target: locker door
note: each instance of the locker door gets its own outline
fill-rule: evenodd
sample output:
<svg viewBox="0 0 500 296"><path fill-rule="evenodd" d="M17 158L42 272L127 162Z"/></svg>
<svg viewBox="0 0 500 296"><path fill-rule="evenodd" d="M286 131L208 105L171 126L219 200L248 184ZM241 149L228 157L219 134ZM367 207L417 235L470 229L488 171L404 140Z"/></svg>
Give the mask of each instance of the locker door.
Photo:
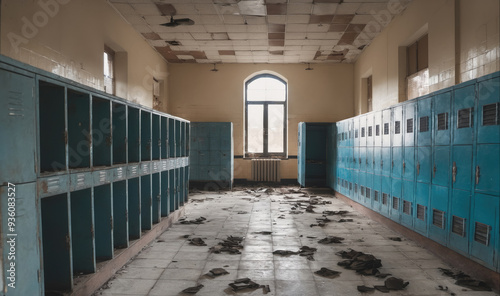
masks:
<svg viewBox="0 0 500 296"><path fill-rule="evenodd" d="M417 146L431 146L432 124L432 116L431 112L432 108L432 103L433 97L428 98L422 99L418 101L418 107L416 120L415 124L417 124L416 132L417 140Z"/></svg>
<svg viewBox="0 0 500 296"><path fill-rule="evenodd" d="M427 231L428 231L429 210L430 192L430 185L427 183L418 183L417 181L415 192L415 205L414 210L415 208L414 219L414 229L418 232L426 236L428 235Z"/></svg>
<svg viewBox="0 0 500 296"><path fill-rule="evenodd" d="M383 126L382 123L382 112L379 111L374 114L374 123L373 130L374 142L374 146L378 146L377 147L382 145Z"/></svg>
<svg viewBox="0 0 500 296"><path fill-rule="evenodd" d="M433 99L433 108L434 106L433 118L434 122L433 131L434 134L433 139L435 145L449 145L450 143L451 136L450 132L452 123L451 122L452 114L450 113L451 99L452 91L447 91L442 93L435 95Z"/></svg>
<svg viewBox="0 0 500 296"><path fill-rule="evenodd" d="M399 106L392 108L392 119L391 126L392 142L392 146L402 146L403 134L403 128L404 124L402 123L403 117L403 111L402 106Z"/></svg>
<svg viewBox="0 0 500 296"><path fill-rule="evenodd" d="M358 170L359 172L361 164L360 157L360 148L357 146L356 145L353 149L354 154L353 157L353 169Z"/></svg>
<svg viewBox="0 0 500 296"><path fill-rule="evenodd" d="M496 242L498 238L499 229L498 222L499 206L498 197L476 193L473 198L473 209L471 223L470 227L471 231L470 237L471 241L471 256L480 260L485 265L492 267L494 266L494 253Z"/></svg>
<svg viewBox="0 0 500 296"><path fill-rule="evenodd" d="M380 207L381 203L382 193L381 175L374 174L373 179L373 186L372 191L373 189L372 197L373 195L372 209L377 212L380 212Z"/></svg>
<svg viewBox="0 0 500 296"><path fill-rule="evenodd" d="M448 186L449 184L450 155L449 146L435 146L434 149L434 157L432 171L432 183L438 185L444 186Z"/></svg>
<svg viewBox="0 0 500 296"><path fill-rule="evenodd" d="M375 174L381 175L382 173L382 148L379 146L377 146L372 149L374 150L373 157L373 169Z"/></svg>
<svg viewBox="0 0 500 296"><path fill-rule="evenodd" d="M413 225L414 205L414 182L409 180L403 180L403 184L402 205L401 204L402 213L401 220L402 224L412 229Z"/></svg>
<svg viewBox="0 0 500 296"><path fill-rule="evenodd" d="M366 171L369 173L373 173L374 171L374 148L372 147L367 147L366 150L366 162L365 160L366 167Z"/></svg>
<svg viewBox="0 0 500 296"><path fill-rule="evenodd" d="M359 147L360 143L360 129L359 131L360 126L359 121L359 117L355 117L353 120L354 137L353 144L354 147Z"/></svg>
<svg viewBox="0 0 500 296"><path fill-rule="evenodd" d="M389 214L390 203L391 191L391 178L382 175L381 180L382 189L381 187L382 194L381 199L380 213L388 218Z"/></svg>
<svg viewBox="0 0 500 296"><path fill-rule="evenodd" d="M389 214L390 218L395 221L399 223L400 223L401 219L402 195L402 180L400 179L393 178L392 180L391 189L391 193L392 197L390 199L389 206L390 204Z"/></svg>
<svg viewBox="0 0 500 296"><path fill-rule="evenodd" d="M412 180L412 182L415 178L415 147L405 147L404 150L403 171L403 178L407 180Z"/></svg>
<svg viewBox="0 0 500 296"><path fill-rule="evenodd" d="M391 109L387 109L382 111L382 122L381 129L382 141L382 145L385 147L390 147L392 143L391 142L391 136L393 128L392 123L392 114Z"/></svg>
<svg viewBox="0 0 500 296"><path fill-rule="evenodd" d="M429 237L434 240L446 246L448 232L447 227L447 221L449 217L447 210L448 210L448 187L440 186L436 185L432 185L431 201L429 211L429 217L428 221L429 225Z"/></svg>
<svg viewBox="0 0 500 296"><path fill-rule="evenodd" d="M351 178L353 183L353 192L350 197L352 200L356 200L358 199L359 189L359 176L358 171L354 170L353 170L351 174Z"/></svg>
<svg viewBox="0 0 500 296"><path fill-rule="evenodd" d="M469 191L471 190L472 174L473 173L472 166L472 145L465 145L463 146L453 146L452 164L451 162L452 169L452 188L459 189Z"/></svg>
<svg viewBox="0 0 500 296"><path fill-rule="evenodd" d="M348 120L349 138L349 146L353 147L354 145L354 123L353 119L349 119L351 120Z"/></svg>
<svg viewBox="0 0 500 296"><path fill-rule="evenodd" d="M359 188L358 195L358 201L361 203L363 203L365 198L366 192L366 173L362 172L361 171L358 175Z"/></svg>
<svg viewBox="0 0 500 296"><path fill-rule="evenodd" d="M500 196L500 144L478 144L476 154L475 180L475 191L478 192Z"/></svg>
<svg viewBox="0 0 500 296"><path fill-rule="evenodd" d="M401 178L402 176L403 162L403 151L402 147L392 147L392 160L391 162L392 172L391 176L394 178Z"/></svg>
<svg viewBox="0 0 500 296"><path fill-rule="evenodd" d="M2 170L0 170L0 184L4 184L10 182L15 184L35 181L36 175L35 169L37 166L35 162L37 158L35 147L36 140L35 131L35 103L33 95L34 87L35 83L33 78L0 69L0 110L2 110L0 117L0 125L2 129L0 136L0 162L2 165ZM64 135L59 135L62 140Z"/></svg>
<svg viewBox="0 0 500 296"><path fill-rule="evenodd" d="M471 205L471 195L469 191L453 189L452 191L452 195L450 207L450 212L449 227L450 231L449 238L449 247L465 255L468 255L469 241L469 230L468 226L470 219L469 213Z"/></svg>
<svg viewBox="0 0 500 296"><path fill-rule="evenodd" d="M417 150L416 173L416 178L418 182L428 183L428 185L431 181L431 164L432 156L431 147L418 147ZM434 147L438 149L438 146Z"/></svg>
<svg viewBox="0 0 500 296"><path fill-rule="evenodd" d="M367 140L366 142L367 134L367 120L365 115L359 117L359 144L361 147L366 146Z"/></svg>
<svg viewBox="0 0 500 296"><path fill-rule="evenodd" d="M389 147L383 147L381 148L382 158L381 162L382 170L382 175L385 176L391 176L391 168L392 164L391 159L391 148Z"/></svg>
<svg viewBox="0 0 500 296"><path fill-rule="evenodd" d="M306 147L305 143L306 137L306 125L304 122L300 122L298 128L298 181L301 186L305 186L305 172L306 150L305 152ZM339 128L339 124L337 124L337 129Z"/></svg>
<svg viewBox="0 0 500 296"><path fill-rule="evenodd" d="M366 143L367 147L373 146L374 144L374 136L375 138L374 129L374 115L372 114L368 114L366 117Z"/></svg>
<svg viewBox="0 0 500 296"><path fill-rule="evenodd" d="M360 171L365 172L366 172L367 154L367 152L366 147L360 147L359 152L360 153L359 158L359 167Z"/></svg>
<svg viewBox="0 0 500 296"><path fill-rule="evenodd" d="M452 122L451 124L453 132L453 144L471 144L473 140L474 124L474 115L475 93L475 86L472 81L468 83L463 83L463 87L454 89L453 109Z"/></svg>
<svg viewBox="0 0 500 296"><path fill-rule="evenodd" d="M500 77L495 77L495 78L479 81L478 86L478 102L477 115L478 119L477 130L477 140L478 144L489 143L500 143Z"/></svg>
<svg viewBox="0 0 500 296"><path fill-rule="evenodd" d="M365 193L365 197L363 201L364 201L365 206L369 207L370 208L372 207L373 193L373 181L374 175L369 173L367 173L365 177L365 188L366 186Z"/></svg>
<svg viewBox="0 0 500 296"><path fill-rule="evenodd" d="M413 102L409 102L404 105L404 126L404 140L404 145L407 146L413 146L415 142L415 128L416 124L415 119L415 108L416 104Z"/></svg>

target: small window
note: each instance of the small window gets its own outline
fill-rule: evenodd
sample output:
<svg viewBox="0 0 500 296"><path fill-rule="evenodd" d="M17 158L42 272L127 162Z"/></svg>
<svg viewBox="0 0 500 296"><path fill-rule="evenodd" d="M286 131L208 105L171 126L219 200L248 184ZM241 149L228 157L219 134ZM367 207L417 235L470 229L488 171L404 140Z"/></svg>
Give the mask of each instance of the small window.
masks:
<svg viewBox="0 0 500 296"><path fill-rule="evenodd" d="M379 199L379 192L378 191L374 191L374 201L378 201Z"/></svg>
<svg viewBox="0 0 500 296"><path fill-rule="evenodd" d="M408 215L412 215L412 203L410 201L404 200L403 203L403 213L407 214Z"/></svg>
<svg viewBox="0 0 500 296"><path fill-rule="evenodd" d="M349 182L349 189L350 191L353 190L353 186L352 182Z"/></svg>
<svg viewBox="0 0 500 296"><path fill-rule="evenodd" d="M489 245L490 237L491 226L482 223L476 222L475 223L475 228L474 239L477 243L478 242L487 246Z"/></svg>
<svg viewBox="0 0 500 296"><path fill-rule="evenodd" d="M365 196L365 187L363 186L360 187L361 195L361 196Z"/></svg>
<svg viewBox="0 0 500 296"><path fill-rule="evenodd" d="M371 137L372 135L372 126L369 126L368 129L368 137Z"/></svg>
<svg viewBox="0 0 500 296"><path fill-rule="evenodd" d="M473 123L473 108L467 108L459 110L458 109L457 120L457 128L465 128L472 127Z"/></svg>
<svg viewBox="0 0 500 296"><path fill-rule="evenodd" d="M406 130L407 133L413 133L413 118L409 119L407 119L407 123Z"/></svg>
<svg viewBox="0 0 500 296"><path fill-rule="evenodd" d="M354 193L357 194L358 190L358 186L356 182L354 185Z"/></svg>
<svg viewBox="0 0 500 296"><path fill-rule="evenodd" d="M429 131L429 117L427 116L422 116L424 117L420 117L419 122L419 131L422 132L420 133Z"/></svg>
<svg viewBox="0 0 500 296"><path fill-rule="evenodd" d="M366 198L370 199L371 197L371 189L370 188L366 188Z"/></svg>
<svg viewBox="0 0 500 296"><path fill-rule="evenodd" d="M382 203L383 205L387 205L388 203L388 195L387 193L383 193L382 196Z"/></svg>
<svg viewBox="0 0 500 296"><path fill-rule="evenodd" d="M442 229L446 228L445 227L445 222L444 211L436 210L438 209L433 209L433 225Z"/></svg>
<svg viewBox="0 0 500 296"><path fill-rule="evenodd" d="M424 221L425 221L426 213L426 207L422 205L418 204L417 205L417 219Z"/></svg>
<svg viewBox="0 0 500 296"><path fill-rule="evenodd" d="M399 198L397 197L393 197L392 200L392 205L393 209L398 210L399 208Z"/></svg>
<svg viewBox="0 0 500 296"><path fill-rule="evenodd" d="M400 121L395 121L395 134L400 134L401 130L400 129Z"/></svg>
<svg viewBox="0 0 500 296"><path fill-rule="evenodd" d="M363 126L361 129L361 137L365 137L365 129Z"/></svg>
<svg viewBox="0 0 500 296"><path fill-rule="evenodd" d="M376 125L375 132L376 136L379 136L380 134L380 125Z"/></svg>
<svg viewBox="0 0 500 296"><path fill-rule="evenodd" d="M496 104L492 104L484 105L483 108L482 116L483 116L482 120L482 124L483 126L494 125L500 125L500 114L499 116L500 110L500 103L494 103Z"/></svg>
<svg viewBox="0 0 500 296"><path fill-rule="evenodd" d="M452 232L462 237L465 237L465 227L466 229L465 223L465 219L457 216L452 215Z"/></svg>
<svg viewBox="0 0 500 296"><path fill-rule="evenodd" d="M358 129L356 129L355 132L355 138L358 138Z"/></svg>
<svg viewBox="0 0 500 296"><path fill-rule="evenodd" d="M384 123L384 135L388 135L389 133L389 123Z"/></svg>
<svg viewBox="0 0 500 296"><path fill-rule="evenodd" d="M448 130L448 113L446 112L447 113L442 113L438 114L438 130Z"/></svg>
<svg viewBox="0 0 500 296"><path fill-rule="evenodd" d="M115 94L115 88L114 67L114 58L115 54L113 50L112 51L109 47L105 47L103 57L103 63L104 85L104 91L109 94Z"/></svg>
<svg viewBox="0 0 500 296"><path fill-rule="evenodd" d="M373 111L373 101L372 88L373 90L372 83L372 76L370 76L366 79L367 87L367 111L369 112Z"/></svg>

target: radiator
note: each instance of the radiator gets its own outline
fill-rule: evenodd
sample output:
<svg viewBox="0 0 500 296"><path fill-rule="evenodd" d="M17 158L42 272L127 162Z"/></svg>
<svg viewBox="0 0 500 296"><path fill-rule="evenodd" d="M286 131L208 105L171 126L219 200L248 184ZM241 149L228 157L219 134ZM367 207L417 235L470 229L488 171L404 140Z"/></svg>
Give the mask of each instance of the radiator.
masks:
<svg viewBox="0 0 500 296"><path fill-rule="evenodd" d="M280 173L280 159L251 159L252 167L252 181L256 181L281 182Z"/></svg>

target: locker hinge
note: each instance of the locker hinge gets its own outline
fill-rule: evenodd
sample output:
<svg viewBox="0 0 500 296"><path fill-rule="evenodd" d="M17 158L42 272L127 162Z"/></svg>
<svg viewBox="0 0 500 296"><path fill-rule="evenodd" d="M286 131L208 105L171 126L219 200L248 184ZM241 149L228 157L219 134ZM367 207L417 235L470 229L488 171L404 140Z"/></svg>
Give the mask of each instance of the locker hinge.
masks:
<svg viewBox="0 0 500 296"><path fill-rule="evenodd" d="M479 183L480 173L480 167L478 166L476 166L475 175L475 184L477 185Z"/></svg>
<svg viewBox="0 0 500 296"><path fill-rule="evenodd" d="M417 175L419 175L420 169L420 162L417 162L417 167L416 165L417 169Z"/></svg>
<svg viewBox="0 0 500 296"><path fill-rule="evenodd" d="M106 136L106 143L108 147L110 147L112 143L112 137L110 134L107 138Z"/></svg>
<svg viewBox="0 0 500 296"><path fill-rule="evenodd" d="M433 178L435 178L435 175L437 170L436 165L434 165L433 170Z"/></svg>
<svg viewBox="0 0 500 296"><path fill-rule="evenodd" d="M128 210L126 210L125 212L125 216L127 223L128 221Z"/></svg>
<svg viewBox="0 0 500 296"><path fill-rule="evenodd" d="M67 146L68 142L68 133L66 130L63 135L65 145L66 144Z"/></svg>
<svg viewBox="0 0 500 296"><path fill-rule="evenodd" d="M452 173L452 182L455 183L456 181L457 169L456 162L453 162Z"/></svg>
<svg viewBox="0 0 500 296"><path fill-rule="evenodd" d="M157 201L160 201L161 199L161 195L157 195Z"/></svg>
<svg viewBox="0 0 500 296"><path fill-rule="evenodd" d="M37 276L39 284L41 281L41 273L39 269L37 271Z"/></svg>

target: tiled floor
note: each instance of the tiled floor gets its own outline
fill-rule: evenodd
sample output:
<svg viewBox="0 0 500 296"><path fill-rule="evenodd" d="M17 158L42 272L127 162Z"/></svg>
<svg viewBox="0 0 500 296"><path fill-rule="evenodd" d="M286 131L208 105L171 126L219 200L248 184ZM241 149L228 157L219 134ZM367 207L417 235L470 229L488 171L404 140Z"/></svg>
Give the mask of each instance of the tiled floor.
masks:
<svg viewBox="0 0 500 296"><path fill-rule="evenodd" d="M383 285L385 280L370 276L362 276L336 265L342 259L334 253L350 248L372 254L383 261L380 271L402 278L410 283L403 291L391 291L388 295L469 295L477 296L496 295L492 292L474 292L455 285L453 280L441 274L437 267L450 268L429 252L404 238L400 243L387 238L399 236L380 224L362 216L341 201L328 194L319 194L321 200L332 203L315 207L313 213L291 214L292 204L299 200L304 200L318 193L290 193L287 188L276 188L270 193L245 192L243 187L232 192L210 193L190 193L190 201L186 206L186 217L191 220L202 216L208 219L204 224L197 225L175 224L117 274L114 278L95 295L117 295L189 295L181 293L183 289L201 284L205 286L195 295L263 295L263 290L233 292L227 285L236 279L247 277L261 285L270 285L271 292L266 295L287 296L317 296L383 295L378 291L362 294L357 291L357 285ZM241 254L235 255L210 253L209 248L229 236L245 236ZM310 227L324 210L347 210L351 212L343 218L352 218L354 222L330 222L324 227ZM295 251L305 245L317 248L313 262L297 255L283 257L271 254L275 250L282 249ZM343 273L339 277L332 279L313 274L323 266ZM329 235L341 236L346 239L340 244L323 245L316 241ZM229 274L214 278L203 276L210 270L217 267L226 269ZM191 246L186 236L203 238L207 246ZM254 234L260 231L272 231L271 235ZM439 291L438 286L448 287L448 291ZM328 216L332 220L340 217Z"/></svg>

